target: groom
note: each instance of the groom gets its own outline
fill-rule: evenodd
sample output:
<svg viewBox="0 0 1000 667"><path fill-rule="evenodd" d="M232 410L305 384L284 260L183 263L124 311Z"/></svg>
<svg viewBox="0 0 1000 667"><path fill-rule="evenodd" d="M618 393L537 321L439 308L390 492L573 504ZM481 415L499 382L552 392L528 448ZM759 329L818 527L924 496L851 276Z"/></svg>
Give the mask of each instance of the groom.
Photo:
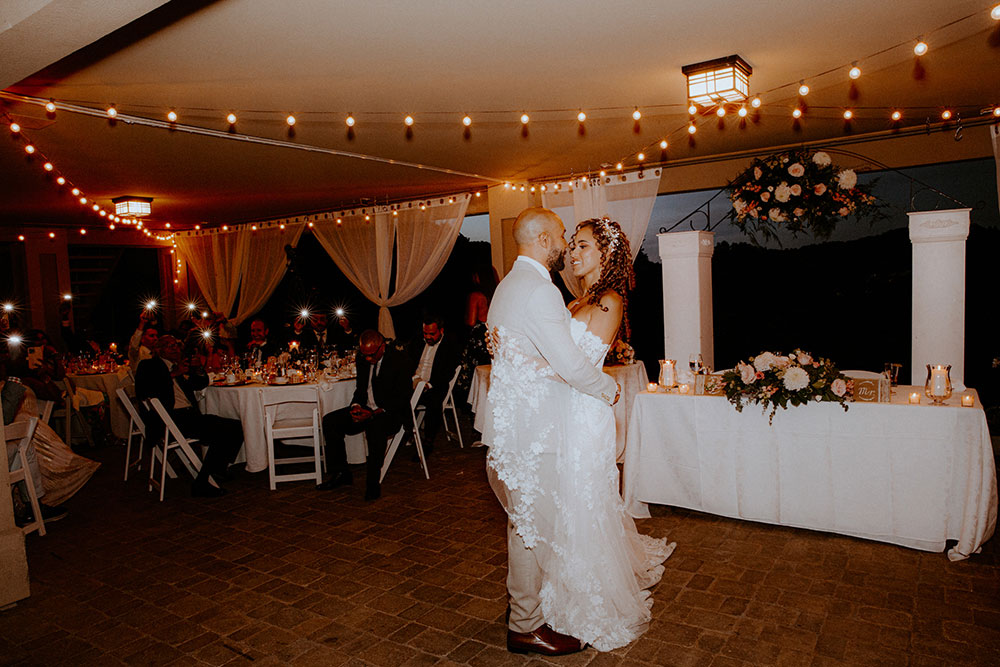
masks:
<svg viewBox="0 0 1000 667"><path fill-rule="evenodd" d="M565 229L558 215L544 208L529 208L518 215L512 231L519 254L509 274L498 284L487 318L493 340L494 354L483 441L490 446L486 469L498 497L508 512L508 591L510 602L507 645L509 652L560 655L583 650L579 639L552 630L543 615L541 586L545 556L550 550L554 512L553 494L559 475L572 473L556 469L555 453L565 426L570 387L613 404L619 399L620 389L615 381L591 363L571 338L569 314L549 272L562 270L566 248Z"/></svg>

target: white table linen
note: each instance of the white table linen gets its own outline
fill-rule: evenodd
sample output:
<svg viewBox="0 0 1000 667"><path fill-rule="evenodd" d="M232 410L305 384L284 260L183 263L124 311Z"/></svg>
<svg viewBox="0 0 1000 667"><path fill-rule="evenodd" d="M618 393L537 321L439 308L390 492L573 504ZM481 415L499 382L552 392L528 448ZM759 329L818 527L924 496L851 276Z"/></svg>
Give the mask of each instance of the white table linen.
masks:
<svg viewBox="0 0 1000 667"><path fill-rule="evenodd" d="M623 462L631 403L637 393L647 390L648 378L644 364L638 362L633 364L605 366L603 370L614 378L621 386L621 398L614 407L616 426L616 455L619 462ZM489 389L491 365L476 366L475 374L469 393L468 400L474 414L474 428L482 434L485 421L486 396Z"/></svg>
<svg viewBox="0 0 1000 667"><path fill-rule="evenodd" d="M957 394L943 407L929 406L921 388L899 386L891 404L851 403L846 414L838 404L820 403L777 411L772 427L758 407L748 406L739 414L724 397L642 393L634 397L625 458L623 494L630 512L637 518L649 516L647 503L677 506L730 517L851 535L931 551L944 551L946 540L958 540L947 556L954 561L966 558L993 534L997 517L996 465L982 407L960 408ZM905 404L909 392L920 391L923 405Z"/></svg>
<svg viewBox="0 0 1000 667"><path fill-rule="evenodd" d="M116 390L120 387L125 387L128 394L133 396L134 390L128 374L128 367L122 366L115 372L92 374L67 374L67 378L72 384L75 392L81 389L101 392L107 398L109 406L109 415L112 432L118 438L127 439L130 421L128 413L117 397Z"/></svg>
<svg viewBox="0 0 1000 667"><path fill-rule="evenodd" d="M202 412L242 421L247 472L258 472L267 469L268 465L263 409L257 391L263 388L269 399L276 396L285 400L314 401L318 391L320 402L320 416L349 405L355 389L355 381L351 379L321 384L313 383L277 386L254 384L231 387L209 386L204 390L200 403ZM348 463L365 463L365 444L363 434L345 438ZM310 411L305 403L289 403L277 407L276 418L285 418L308 415Z"/></svg>

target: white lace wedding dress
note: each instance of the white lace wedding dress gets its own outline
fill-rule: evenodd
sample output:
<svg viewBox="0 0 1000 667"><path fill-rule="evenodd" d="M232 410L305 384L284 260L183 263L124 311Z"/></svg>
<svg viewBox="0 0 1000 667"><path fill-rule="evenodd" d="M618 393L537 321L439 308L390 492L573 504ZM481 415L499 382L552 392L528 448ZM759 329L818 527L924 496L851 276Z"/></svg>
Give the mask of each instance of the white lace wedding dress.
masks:
<svg viewBox="0 0 1000 667"><path fill-rule="evenodd" d="M660 581L664 568L663 562L673 551L675 544L638 533L619 493L619 476L616 464L615 422L612 408L598 399L571 389L562 444L557 453L558 485L553 498L556 508L553 530L549 544L551 554L544 570L541 596L544 619L554 630L573 636L601 651L608 651L632 642L645 631L651 618L652 601L648 589ZM601 366L609 347L580 321L571 319L571 330L574 340L595 365Z"/></svg>

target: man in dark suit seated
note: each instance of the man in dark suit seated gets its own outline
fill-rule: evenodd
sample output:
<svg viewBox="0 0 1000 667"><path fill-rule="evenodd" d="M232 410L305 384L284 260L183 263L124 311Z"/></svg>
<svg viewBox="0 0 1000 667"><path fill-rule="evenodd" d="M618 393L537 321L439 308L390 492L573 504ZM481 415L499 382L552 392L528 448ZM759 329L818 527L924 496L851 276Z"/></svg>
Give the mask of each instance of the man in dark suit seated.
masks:
<svg viewBox="0 0 1000 667"><path fill-rule="evenodd" d="M352 482L352 476L347 464L346 450L344 436L365 432L368 450L365 500L374 500L380 497L380 474L383 463L388 439L394 436L407 420L409 412L409 400L412 393L411 378L412 365L405 351L389 343L378 331L368 330L360 335L357 362L356 388L351 406L323 415L323 430L326 443L326 459L332 473L331 479L319 485L320 490L332 489Z"/></svg>
<svg viewBox="0 0 1000 667"><path fill-rule="evenodd" d="M180 342L171 335L159 337L153 349L154 356L139 363L135 376L136 397L140 401L158 398L185 437L196 438L208 447L201 469L192 486L192 495L198 497L216 497L224 494L225 490L218 486L218 480L226 478L229 465L233 462L243 443L243 429L240 421L199 413L193 391L207 387L208 379L203 369L189 368L188 362L183 360ZM155 410L149 410L144 415L149 433L162 433L163 425Z"/></svg>
<svg viewBox="0 0 1000 667"><path fill-rule="evenodd" d="M442 425L442 404L459 361L462 346L452 333L446 335L442 318L433 314L425 314L422 320L422 337L414 340L409 347L409 356L416 365L412 377L413 387L421 380L427 382L420 400L420 405L425 405L423 446L424 454L433 452L434 441Z"/></svg>
<svg viewBox="0 0 1000 667"><path fill-rule="evenodd" d="M252 321L250 329L250 340L247 346L247 351L255 365L261 365L266 364L269 358L279 355L279 346L273 341L269 339L269 329L266 323L261 319L257 318Z"/></svg>

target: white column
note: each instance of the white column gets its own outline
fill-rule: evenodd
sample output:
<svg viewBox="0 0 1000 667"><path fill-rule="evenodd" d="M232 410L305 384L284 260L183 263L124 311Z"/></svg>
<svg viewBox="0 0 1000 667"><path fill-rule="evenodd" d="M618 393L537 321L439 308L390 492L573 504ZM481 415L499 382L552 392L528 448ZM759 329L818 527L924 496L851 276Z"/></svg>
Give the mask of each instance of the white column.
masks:
<svg viewBox="0 0 1000 667"><path fill-rule="evenodd" d="M690 231L684 232L663 233L658 235L659 251L662 264L664 318L664 358L677 359L679 368L687 365L689 354L701 352L705 365L715 368L713 327L711 259L714 252L714 232Z"/></svg>
<svg viewBox="0 0 1000 667"><path fill-rule="evenodd" d="M488 199L490 223L490 240L493 265L501 279L510 269L517 255L516 246L513 239L512 229L515 219L524 209L539 205L537 195L530 192L522 192L517 188L509 188L499 185L488 188Z"/></svg>
<svg viewBox="0 0 1000 667"><path fill-rule="evenodd" d="M970 229L969 208L908 213L910 238L912 245L912 327L911 384L923 385L926 379L926 364L950 364L952 382L956 391L965 390L964 384L966 240Z"/></svg>

